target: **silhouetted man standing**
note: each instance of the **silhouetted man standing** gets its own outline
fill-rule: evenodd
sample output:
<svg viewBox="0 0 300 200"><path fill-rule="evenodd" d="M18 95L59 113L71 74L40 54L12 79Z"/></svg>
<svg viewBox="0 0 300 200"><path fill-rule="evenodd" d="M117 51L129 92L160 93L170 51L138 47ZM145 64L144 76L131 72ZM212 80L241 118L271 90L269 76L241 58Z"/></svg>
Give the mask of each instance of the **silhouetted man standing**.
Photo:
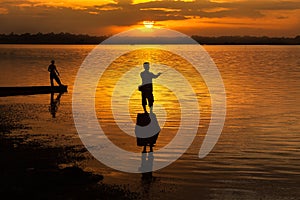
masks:
<svg viewBox="0 0 300 200"><path fill-rule="evenodd" d="M54 85L53 79L55 79L55 81L60 85L58 86L62 86L61 82L58 76L59 76L59 73L55 65L54 66L55 62L56 61L52 60L50 66L49 64L48 70L50 73L50 79L51 87L55 86Z"/></svg>
<svg viewBox="0 0 300 200"><path fill-rule="evenodd" d="M150 108L150 112L152 112L153 108L154 97L153 96L153 88L152 81L153 77L154 79L160 76L162 74L160 73L159 73L156 75L149 71L150 67L150 66L149 62L145 62L143 65L144 69L145 69L144 71L140 73L140 75L142 79L142 84L139 88L139 89L142 93L142 105L145 113L147 113L146 107L147 103L147 99L148 101L148 105Z"/></svg>

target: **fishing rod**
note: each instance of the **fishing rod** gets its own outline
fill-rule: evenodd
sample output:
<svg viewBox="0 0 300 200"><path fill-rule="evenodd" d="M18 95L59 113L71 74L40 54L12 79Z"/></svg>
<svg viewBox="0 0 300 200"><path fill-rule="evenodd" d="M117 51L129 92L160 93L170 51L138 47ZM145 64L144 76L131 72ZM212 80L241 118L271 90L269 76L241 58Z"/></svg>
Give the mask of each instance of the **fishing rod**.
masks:
<svg viewBox="0 0 300 200"><path fill-rule="evenodd" d="M169 68L165 70L159 73L163 74L168 71L172 69L173 68Z"/></svg>

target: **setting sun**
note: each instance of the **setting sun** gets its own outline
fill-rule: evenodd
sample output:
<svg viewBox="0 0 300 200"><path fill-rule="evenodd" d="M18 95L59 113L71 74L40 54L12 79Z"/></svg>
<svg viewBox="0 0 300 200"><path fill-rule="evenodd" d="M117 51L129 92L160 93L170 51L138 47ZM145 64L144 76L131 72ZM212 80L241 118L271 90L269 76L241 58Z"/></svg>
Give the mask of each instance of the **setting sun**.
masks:
<svg viewBox="0 0 300 200"><path fill-rule="evenodd" d="M154 21L143 21L144 26L147 28L152 28L154 25Z"/></svg>

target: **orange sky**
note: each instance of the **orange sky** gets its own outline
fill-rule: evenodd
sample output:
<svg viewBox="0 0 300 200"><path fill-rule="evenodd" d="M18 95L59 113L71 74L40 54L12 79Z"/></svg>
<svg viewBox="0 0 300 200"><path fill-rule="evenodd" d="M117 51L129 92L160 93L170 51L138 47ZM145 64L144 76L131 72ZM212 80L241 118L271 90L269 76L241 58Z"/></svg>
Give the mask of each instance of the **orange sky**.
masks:
<svg viewBox="0 0 300 200"><path fill-rule="evenodd" d="M187 0L162 0L158 1L152 0L57 0L2 0L0 3L0 22L1 26L0 33L11 33L9 32L22 33L27 32L34 33L41 32L45 33L50 32L62 32L79 33L95 35L109 35L138 26L142 26L142 21L147 20L155 21L155 25L163 27L177 30L189 35L219 36L220 35L255 35L280 36L293 37L300 34L300 0Z"/></svg>

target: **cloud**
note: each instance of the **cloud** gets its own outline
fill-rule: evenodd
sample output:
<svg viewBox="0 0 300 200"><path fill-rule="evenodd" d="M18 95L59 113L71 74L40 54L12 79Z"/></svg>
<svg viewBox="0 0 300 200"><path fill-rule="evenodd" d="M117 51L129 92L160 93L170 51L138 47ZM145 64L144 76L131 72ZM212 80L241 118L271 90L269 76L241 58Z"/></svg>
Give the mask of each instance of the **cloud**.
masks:
<svg viewBox="0 0 300 200"><path fill-rule="evenodd" d="M59 32L90 33L99 33L99 29L105 33L113 27L128 27L138 24L144 20L153 20L158 22L158 24L165 24L162 22L174 21L178 21L178 24L183 23L189 19L212 19L216 22L220 19L239 19L240 22L231 23L238 28L239 24L245 24L243 20L248 19L252 19L252 23L257 23L257 19L265 19L269 17L268 11L272 12L283 11L289 11L300 9L300 2L291 0L287 1L271 0L218 1L201 0L189 1L151 1L113 0L100 1L96 0L89 0L87 4L80 0L54 0L50 1L42 0L5 0L0 3L0 16L1 30L5 32L53 32ZM285 20L290 16L285 14L280 16L272 17L276 20ZM215 24L215 26L220 25L220 22Z"/></svg>
<svg viewBox="0 0 300 200"><path fill-rule="evenodd" d="M0 15L3 15L8 14L8 9L0 7Z"/></svg>
<svg viewBox="0 0 300 200"><path fill-rule="evenodd" d="M277 19L288 19L288 16L278 16Z"/></svg>

